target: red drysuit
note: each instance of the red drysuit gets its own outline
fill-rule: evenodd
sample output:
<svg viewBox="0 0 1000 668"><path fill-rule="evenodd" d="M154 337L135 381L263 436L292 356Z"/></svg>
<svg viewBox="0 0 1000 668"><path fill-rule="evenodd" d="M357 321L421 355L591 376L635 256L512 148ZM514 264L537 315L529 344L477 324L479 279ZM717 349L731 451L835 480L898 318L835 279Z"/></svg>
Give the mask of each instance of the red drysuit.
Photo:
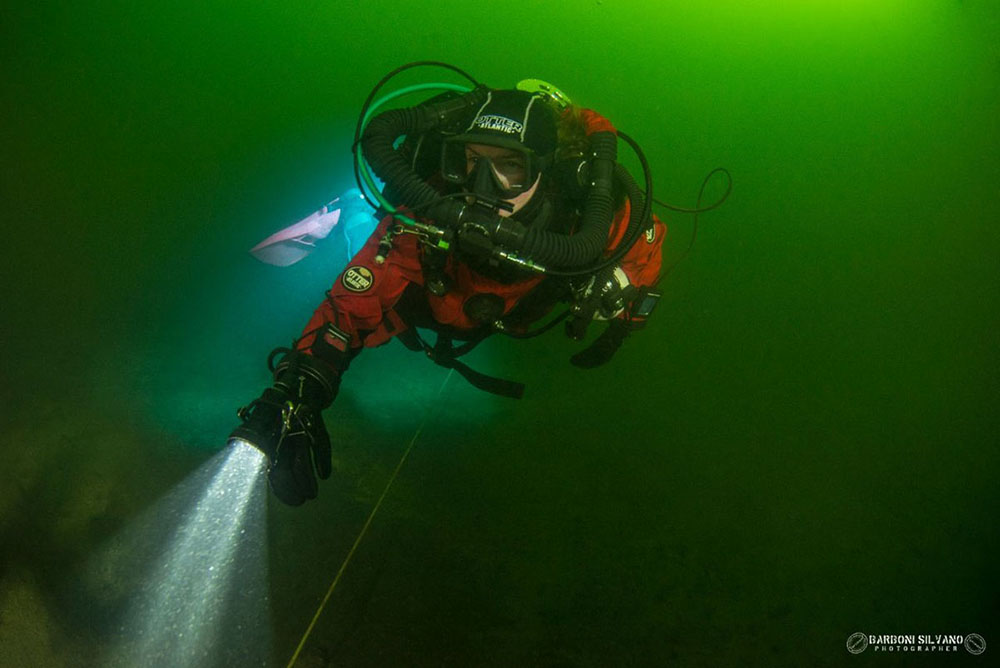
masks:
<svg viewBox="0 0 1000 668"><path fill-rule="evenodd" d="M380 241L394 223L392 216L383 219L365 244L335 281L326 298L315 311L295 347L306 353L317 353L317 337L324 337L326 343L347 354L347 359L364 347L381 345L414 325L405 321L396 307L405 291L411 299L419 291L417 298L425 300L435 325L443 326L451 335L458 337L467 332L470 339L485 326L470 319L463 307L469 298L485 292L503 299L503 315L510 314L517 304L543 282L545 275L538 274L509 284L481 275L452 254L446 262L445 273L451 281L451 289L442 296L437 296L424 289L421 261L422 248L414 234L397 234L392 248L381 265L375 261ZM636 242L619 263L632 286L651 287L656 281L661 267L663 242L667 227L654 215L654 227ZM615 214L607 246L609 251L617 245L626 230L630 209L628 200ZM613 129L607 120L592 111L581 110L588 132ZM325 326L330 323L351 338L348 344L331 336ZM347 366L329 360L339 373ZM529 320L536 320L545 314L533 312ZM515 323L515 328L523 330L529 322Z"/></svg>

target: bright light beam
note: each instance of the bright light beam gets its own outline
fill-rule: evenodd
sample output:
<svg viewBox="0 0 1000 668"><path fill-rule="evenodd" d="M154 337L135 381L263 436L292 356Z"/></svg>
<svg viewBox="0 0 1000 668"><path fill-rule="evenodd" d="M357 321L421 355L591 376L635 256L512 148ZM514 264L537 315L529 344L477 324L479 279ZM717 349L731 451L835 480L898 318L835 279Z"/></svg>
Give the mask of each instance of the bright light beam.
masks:
<svg viewBox="0 0 1000 668"><path fill-rule="evenodd" d="M172 495L170 504L159 504L143 524L144 529L130 534L129 539L116 546L115 568L125 567L138 584L128 595L127 613L113 634L116 640L103 664L115 666L266 666L270 661L270 614L268 596L265 514L266 505L265 458L257 449L238 442L215 457L192 477L202 482L187 493L187 508L171 537L156 554L145 541L162 537L162 523L175 521L179 500ZM215 470L207 486L203 472Z"/></svg>

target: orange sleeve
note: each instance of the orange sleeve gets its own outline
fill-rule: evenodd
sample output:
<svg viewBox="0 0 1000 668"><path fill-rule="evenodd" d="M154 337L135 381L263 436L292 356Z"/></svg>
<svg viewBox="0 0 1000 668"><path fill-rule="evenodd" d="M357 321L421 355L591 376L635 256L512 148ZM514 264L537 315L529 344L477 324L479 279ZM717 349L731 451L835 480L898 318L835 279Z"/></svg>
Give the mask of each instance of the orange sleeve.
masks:
<svg viewBox="0 0 1000 668"><path fill-rule="evenodd" d="M663 244L667 231L666 225L654 213L653 218L653 228L640 237L620 260L619 264L633 286L642 287L650 287L656 283L662 266L662 258ZM622 208L616 212L609 237L608 250L615 248L622 239L626 231L631 210L630 203L627 199Z"/></svg>

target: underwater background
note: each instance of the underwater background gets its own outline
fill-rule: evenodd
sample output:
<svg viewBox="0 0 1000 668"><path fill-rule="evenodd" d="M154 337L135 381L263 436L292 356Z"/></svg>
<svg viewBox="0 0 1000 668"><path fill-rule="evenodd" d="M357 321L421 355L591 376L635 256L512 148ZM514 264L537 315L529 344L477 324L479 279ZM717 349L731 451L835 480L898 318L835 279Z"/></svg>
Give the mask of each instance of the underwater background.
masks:
<svg viewBox="0 0 1000 668"><path fill-rule="evenodd" d="M551 82L637 140L651 163L657 198L689 208L710 169L728 167L735 185L726 204L700 217L694 250L663 282L664 297L652 319L605 367L584 372L567 361L581 346L556 331L529 341L492 338L467 358L472 368L528 384L521 402L486 395L394 341L357 358L325 418L334 447L334 471L312 503L292 509L262 495L236 557L218 564L239 596L188 611L198 591L170 590L161 602L199 633L195 653L147 665L287 665L408 444L413 449L297 657L299 666L789 666L989 664L1000 649L998 550L1000 386L1000 5L990 0L585 1L474 3L94 2L13 4L0 22L0 198L3 234L0 377L0 666L111 665L139 593L167 576L179 518L207 484L201 475L236 423L235 411L269 383L265 355L296 337L348 256L333 242L292 267L265 266L246 250L352 187L351 144L359 108L375 83L393 68L414 60L449 61L496 88L534 76ZM853 633L981 635L986 652L913 653L909 648L851 654L845 644ZM680 256L694 232L691 216L658 210L668 226L667 263ZM393 85L462 80L443 69L406 71ZM187 643L151 610L150 628ZM725 191L720 178L706 187L707 203Z"/></svg>

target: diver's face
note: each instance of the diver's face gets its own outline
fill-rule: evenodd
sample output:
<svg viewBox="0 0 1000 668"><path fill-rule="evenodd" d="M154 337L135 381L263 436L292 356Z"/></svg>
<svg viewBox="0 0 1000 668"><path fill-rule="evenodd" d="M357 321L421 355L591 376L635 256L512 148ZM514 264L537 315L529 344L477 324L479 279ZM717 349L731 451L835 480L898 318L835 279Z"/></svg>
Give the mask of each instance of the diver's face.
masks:
<svg viewBox="0 0 1000 668"><path fill-rule="evenodd" d="M532 184L526 183L528 171L526 156L522 153L511 149L484 144L469 143L465 145L466 165L466 174L471 175L483 159L488 159L494 175L504 194L504 200L512 204L513 210L509 212L501 210L499 215L507 216L523 208L535 193L539 180L538 176Z"/></svg>
<svg viewBox="0 0 1000 668"><path fill-rule="evenodd" d="M527 166L525 156L520 152L505 148L482 144L466 144L465 148L466 160L466 173L471 175L480 160L487 157L491 162L494 173L505 191L520 191L526 188Z"/></svg>

